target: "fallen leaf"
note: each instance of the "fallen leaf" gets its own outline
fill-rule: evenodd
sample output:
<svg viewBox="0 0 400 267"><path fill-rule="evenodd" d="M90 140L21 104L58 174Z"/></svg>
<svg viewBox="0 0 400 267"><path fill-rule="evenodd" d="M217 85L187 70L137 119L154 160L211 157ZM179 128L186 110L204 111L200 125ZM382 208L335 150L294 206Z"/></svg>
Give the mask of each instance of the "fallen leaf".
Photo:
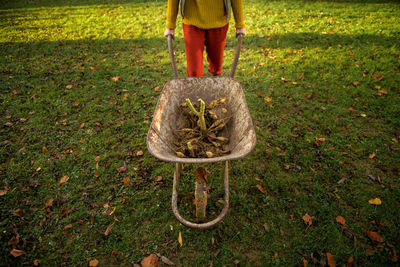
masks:
<svg viewBox="0 0 400 267"><path fill-rule="evenodd" d="M331 267L335 267L336 265L336 261L334 257L331 253L327 252L326 255L328 263L329 266Z"/></svg>
<svg viewBox="0 0 400 267"><path fill-rule="evenodd" d="M259 191L263 193L266 193L268 191L261 186L262 185L257 184L256 186Z"/></svg>
<svg viewBox="0 0 400 267"><path fill-rule="evenodd" d="M355 82L354 80L353 85L356 86L360 85L360 82L356 81Z"/></svg>
<svg viewBox="0 0 400 267"><path fill-rule="evenodd" d="M363 113L361 113L360 116L363 117L367 117L367 114Z"/></svg>
<svg viewBox="0 0 400 267"><path fill-rule="evenodd" d="M194 172L194 174L195 178L199 180L199 181L203 181L205 184L207 181L207 179L210 174L210 172L206 169L202 167L198 167Z"/></svg>
<svg viewBox="0 0 400 267"><path fill-rule="evenodd" d="M12 246L16 246L19 242L19 234L16 234L18 235L12 237L9 241L8 244Z"/></svg>
<svg viewBox="0 0 400 267"><path fill-rule="evenodd" d="M72 87L72 85L67 85L66 87L67 89L71 89Z"/></svg>
<svg viewBox="0 0 400 267"><path fill-rule="evenodd" d="M370 199L369 202L369 204L376 205L381 205L382 203L382 201L378 198L373 198L375 199Z"/></svg>
<svg viewBox="0 0 400 267"><path fill-rule="evenodd" d="M374 79L377 81L379 81L383 79L383 76L377 75L373 77L375 78Z"/></svg>
<svg viewBox="0 0 400 267"><path fill-rule="evenodd" d="M14 124L12 122L8 122L3 125L9 127L10 127Z"/></svg>
<svg viewBox="0 0 400 267"><path fill-rule="evenodd" d="M45 207L51 207L53 204L54 199L52 198L48 199L45 203Z"/></svg>
<svg viewBox="0 0 400 267"><path fill-rule="evenodd" d="M161 261L166 264L170 266L174 266L176 264L164 256L161 256Z"/></svg>
<svg viewBox="0 0 400 267"><path fill-rule="evenodd" d="M93 66L88 67L90 68L90 70L94 71L98 71L98 68Z"/></svg>
<svg viewBox="0 0 400 267"><path fill-rule="evenodd" d="M43 145L42 150L44 153L48 152L47 148L44 146Z"/></svg>
<svg viewBox="0 0 400 267"><path fill-rule="evenodd" d="M307 99L311 99L313 95L313 92L310 92L306 97Z"/></svg>
<svg viewBox="0 0 400 267"><path fill-rule="evenodd" d="M163 177L161 176L155 176L154 180L157 182L159 182L163 180Z"/></svg>
<svg viewBox="0 0 400 267"><path fill-rule="evenodd" d="M265 103L266 101L267 103L272 101L272 98L268 97L270 96L265 96L264 99Z"/></svg>
<svg viewBox="0 0 400 267"><path fill-rule="evenodd" d="M108 214L111 215L115 212L116 208L117 207L112 208L114 209ZM120 220L116 219L115 215L114 218L114 220L115 218L117 222L118 221Z"/></svg>
<svg viewBox="0 0 400 267"><path fill-rule="evenodd" d="M97 259L94 259L90 261L89 264L90 267L94 267L98 266L99 262Z"/></svg>
<svg viewBox="0 0 400 267"><path fill-rule="evenodd" d="M289 170L290 169L290 165L285 164L284 168L287 170Z"/></svg>
<svg viewBox="0 0 400 267"><path fill-rule="evenodd" d="M94 172L94 175L97 179L100 175L100 174L96 172L95 174Z"/></svg>
<svg viewBox="0 0 400 267"><path fill-rule="evenodd" d="M141 151L137 151L136 156L142 156L143 155L143 151L139 150Z"/></svg>
<svg viewBox="0 0 400 267"><path fill-rule="evenodd" d="M94 160L97 161L101 160L100 159L100 156L96 156Z"/></svg>
<svg viewBox="0 0 400 267"><path fill-rule="evenodd" d="M307 267L308 263L308 262L304 257L302 258L303 266L306 267Z"/></svg>
<svg viewBox="0 0 400 267"><path fill-rule="evenodd" d="M64 229L65 230L71 229L73 226L72 224L69 224L65 226Z"/></svg>
<svg viewBox="0 0 400 267"><path fill-rule="evenodd" d="M281 80L285 82L290 82L291 80L292 79L288 78L281 77Z"/></svg>
<svg viewBox="0 0 400 267"><path fill-rule="evenodd" d="M67 208L63 210L60 215L62 216L60 217L64 217L69 214L72 210L69 208Z"/></svg>
<svg viewBox="0 0 400 267"><path fill-rule="evenodd" d="M354 260L353 256L351 256L347 259L347 263L350 265L353 265L354 264Z"/></svg>
<svg viewBox="0 0 400 267"><path fill-rule="evenodd" d="M391 252L390 251L388 256L389 258L392 262L396 262L398 261L398 257L395 249L393 248Z"/></svg>
<svg viewBox="0 0 400 267"><path fill-rule="evenodd" d="M117 171L120 173L125 172L127 170L127 166L125 160L124 163L122 167L117 168Z"/></svg>
<svg viewBox="0 0 400 267"><path fill-rule="evenodd" d="M34 259L33 264L35 266L39 266L39 264L41 261L41 259Z"/></svg>
<svg viewBox="0 0 400 267"><path fill-rule="evenodd" d="M69 177L65 175L60 179L59 184L62 184L68 181L69 179Z"/></svg>
<svg viewBox="0 0 400 267"><path fill-rule="evenodd" d="M270 231L270 228L268 224L266 223L263 225L265 230L268 232Z"/></svg>
<svg viewBox="0 0 400 267"><path fill-rule="evenodd" d="M112 77L112 81L115 82L117 82L120 78L120 76L114 76L116 77Z"/></svg>
<svg viewBox="0 0 400 267"><path fill-rule="evenodd" d="M183 246L182 236L180 231L179 230L178 241L181 247Z"/></svg>
<svg viewBox="0 0 400 267"><path fill-rule="evenodd" d="M306 225L307 224L309 226L311 226L312 222L312 217L306 213L302 218Z"/></svg>
<svg viewBox="0 0 400 267"><path fill-rule="evenodd" d="M161 86L157 86L154 88L155 89L153 90L157 92L162 90L162 87Z"/></svg>
<svg viewBox="0 0 400 267"><path fill-rule="evenodd" d="M257 95L258 98L262 98L262 93L260 91Z"/></svg>
<svg viewBox="0 0 400 267"><path fill-rule="evenodd" d="M15 210L13 213L14 216L19 217L21 216L22 210L23 209L18 208L20 209Z"/></svg>
<svg viewBox="0 0 400 267"><path fill-rule="evenodd" d="M73 103L73 107L74 105L75 107L79 105L79 103L80 102L76 101Z"/></svg>
<svg viewBox="0 0 400 267"><path fill-rule="evenodd" d="M112 223L112 224L107 227L104 233L105 236L108 236L115 222Z"/></svg>
<svg viewBox="0 0 400 267"><path fill-rule="evenodd" d="M345 227L346 227L346 222L344 218L345 217L339 216L336 217L336 222L338 222L339 223Z"/></svg>
<svg viewBox="0 0 400 267"><path fill-rule="evenodd" d="M15 258L20 256L24 254L24 251L20 250L14 248L14 250L13 248L10 252L11 255L15 257Z"/></svg>
<svg viewBox="0 0 400 267"><path fill-rule="evenodd" d="M0 190L0 196L6 195L5 194L9 191L7 190Z"/></svg>
<svg viewBox="0 0 400 267"><path fill-rule="evenodd" d="M85 123L81 123L79 126L79 129L83 128L85 125Z"/></svg>
<svg viewBox="0 0 400 267"><path fill-rule="evenodd" d="M375 158L376 154L374 153L373 153L369 155L369 159L371 159Z"/></svg>
<svg viewBox="0 0 400 267"><path fill-rule="evenodd" d="M123 179L123 183L126 185L127 185L131 182L130 181L129 177L127 177Z"/></svg>
<svg viewBox="0 0 400 267"><path fill-rule="evenodd" d="M150 255L142 259L141 264L142 267L159 267L160 265L159 259L158 259L157 255L153 254L150 254Z"/></svg>
<svg viewBox="0 0 400 267"><path fill-rule="evenodd" d="M237 259L233 261L234 266L235 265L238 265L240 262L241 261Z"/></svg>
<svg viewBox="0 0 400 267"><path fill-rule="evenodd" d="M368 237L372 240L376 242L382 243L384 240L384 239L379 233L371 231L367 231L366 234L367 232Z"/></svg>

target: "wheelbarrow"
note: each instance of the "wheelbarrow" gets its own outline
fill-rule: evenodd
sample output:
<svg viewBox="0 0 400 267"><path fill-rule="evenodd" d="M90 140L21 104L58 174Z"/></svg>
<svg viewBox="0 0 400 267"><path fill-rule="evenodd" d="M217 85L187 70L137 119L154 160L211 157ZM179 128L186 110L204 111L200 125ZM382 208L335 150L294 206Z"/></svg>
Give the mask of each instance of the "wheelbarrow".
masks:
<svg viewBox="0 0 400 267"><path fill-rule="evenodd" d="M159 98L147 136L147 147L149 152L155 157L163 161L175 163L171 204L173 213L179 222L188 227L198 229L207 229L212 227L221 221L227 213L229 206L229 176L228 161L242 158L251 152L256 143L256 135L242 88L237 80L233 78L239 57L242 39L242 35L238 35L238 43L234 60L229 77L216 76L212 77L192 77L178 78L178 74L173 51L172 40L172 36L168 35L168 47L175 78L166 83ZM193 102L200 98L209 104L212 100L223 97L226 98L226 106L229 110L232 117L224 130L224 135L230 139L227 148L231 153L220 156L211 158L182 158L177 156L174 150L173 143L175 137L173 133L180 125L184 124L185 117L179 110L180 104L188 98ZM223 160L224 206L218 217L211 221L203 223L194 223L186 220L179 214L177 201L178 197L178 188L182 164L196 164L220 162ZM198 186L196 178L196 190L201 189L206 193L205 189Z"/></svg>

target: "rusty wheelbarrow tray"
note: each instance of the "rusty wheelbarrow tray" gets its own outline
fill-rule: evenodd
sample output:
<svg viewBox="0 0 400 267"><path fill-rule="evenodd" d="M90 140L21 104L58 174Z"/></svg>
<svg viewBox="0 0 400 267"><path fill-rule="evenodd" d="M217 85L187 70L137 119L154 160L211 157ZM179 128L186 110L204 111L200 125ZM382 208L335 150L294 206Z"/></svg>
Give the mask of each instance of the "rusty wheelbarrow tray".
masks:
<svg viewBox="0 0 400 267"><path fill-rule="evenodd" d="M238 41L238 45L234 62L231 72L230 77L223 77L219 76L211 77L198 77L178 78L172 47L172 38L168 35L168 44L173 68L176 78L166 83L160 96L157 104L147 138L147 147L150 153L155 157L161 160L175 163L172 198L172 209L175 216L183 225L193 228L200 229L207 229L213 226L222 220L228 210L229 204L229 178L228 161L242 158L251 152L256 143L256 135L243 91L238 81L233 78L239 56L242 37L240 34ZM226 149L230 149L231 153L226 155L210 158L181 158L176 155L173 146L174 136L173 131L183 127L185 122L185 117L179 111L180 104L188 97L192 102L196 102L200 98L209 103L213 100L225 96L228 113L232 115L231 119L224 129L225 134L229 139ZM206 223L194 223L187 221L179 214L177 205L178 187L180 174L181 164L186 163L198 164L218 162L225 161L223 173L224 177L224 208L218 217L211 221Z"/></svg>

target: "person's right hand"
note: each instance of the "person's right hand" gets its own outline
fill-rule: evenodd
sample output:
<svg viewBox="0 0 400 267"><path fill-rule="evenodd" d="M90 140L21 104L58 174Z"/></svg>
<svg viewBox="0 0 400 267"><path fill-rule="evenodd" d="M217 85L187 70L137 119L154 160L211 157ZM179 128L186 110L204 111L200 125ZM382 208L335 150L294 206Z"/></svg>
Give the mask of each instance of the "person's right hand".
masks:
<svg viewBox="0 0 400 267"><path fill-rule="evenodd" d="M169 29L167 28L164 33L164 36L167 37L169 36L167 35L171 35L173 40L175 36L174 31L174 29Z"/></svg>

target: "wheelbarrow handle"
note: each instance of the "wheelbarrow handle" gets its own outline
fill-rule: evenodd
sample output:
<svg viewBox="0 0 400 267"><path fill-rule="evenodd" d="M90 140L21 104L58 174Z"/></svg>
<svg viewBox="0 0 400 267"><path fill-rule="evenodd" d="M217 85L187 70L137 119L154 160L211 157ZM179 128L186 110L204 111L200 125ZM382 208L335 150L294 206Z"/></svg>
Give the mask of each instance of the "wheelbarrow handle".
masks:
<svg viewBox="0 0 400 267"><path fill-rule="evenodd" d="M172 34L169 34L168 37L168 48L172 64L172 66L174 73L175 78L178 78L178 74L176 64L174 55L173 50L172 38Z"/></svg>
<svg viewBox="0 0 400 267"><path fill-rule="evenodd" d="M230 77L233 78L236 70L242 44L243 34L238 34L237 39L238 37L238 42L235 56L233 64L231 70ZM172 66L174 73L175 78L178 78L178 74L173 49L172 38L173 40L172 34L169 34L167 38L168 38L168 48L171 60Z"/></svg>

